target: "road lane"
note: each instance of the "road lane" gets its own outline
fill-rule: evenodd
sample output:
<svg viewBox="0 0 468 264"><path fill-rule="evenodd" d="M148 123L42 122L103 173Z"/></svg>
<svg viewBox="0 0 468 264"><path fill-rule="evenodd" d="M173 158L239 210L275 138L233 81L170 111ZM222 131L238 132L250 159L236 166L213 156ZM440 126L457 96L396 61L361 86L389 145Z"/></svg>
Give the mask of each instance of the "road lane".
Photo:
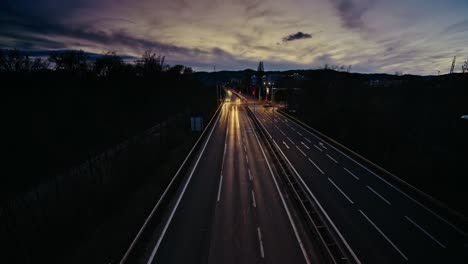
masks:
<svg viewBox="0 0 468 264"><path fill-rule="evenodd" d="M466 244L466 237L410 199L384 181L357 164L329 145L294 122L277 113L273 114L272 110L259 107L253 110L277 143L289 140L299 144L300 151L294 147L287 148L282 144L278 144L299 172L307 179L309 187L315 192L324 206L357 253L363 262L376 263L401 263L410 262L439 263L448 261L452 263L467 263L467 250L462 246ZM372 220L393 244L391 244L370 225L368 219ZM335 183L355 204L352 208L340 192L341 191L329 183ZM419 228L404 217L415 216L424 227ZM428 236L425 231L444 245L448 243L446 250ZM314 147L307 148L299 142L306 142ZM324 183L328 176L333 181L328 181L328 185ZM358 211L362 210L368 218ZM404 257L399 252L405 252ZM399 253L393 245L397 246ZM323 173L318 171L317 166Z"/></svg>
<svg viewBox="0 0 468 264"><path fill-rule="evenodd" d="M225 104L221 111L219 121L200 161L193 171L193 176L184 193L170 223L160 245L155 252L153 263L308 263L301 248L302 244L296 237L297 229L291 224L290 213L286 211L282 200L276 187L273 183L271 174L265 159L260 151L247 115L244 106L234 103Z"/></svg>

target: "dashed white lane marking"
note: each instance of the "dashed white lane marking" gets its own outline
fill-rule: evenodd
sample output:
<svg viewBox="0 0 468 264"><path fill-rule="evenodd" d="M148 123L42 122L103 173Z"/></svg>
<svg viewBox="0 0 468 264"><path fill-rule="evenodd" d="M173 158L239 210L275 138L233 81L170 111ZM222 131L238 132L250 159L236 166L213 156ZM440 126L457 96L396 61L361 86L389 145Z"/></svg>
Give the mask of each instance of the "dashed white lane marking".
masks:
<svg viewBox="0 0 468 264"><path fill-rule="evenodd" d="M252 181L253 179L253 177L252 177L250 169L248 169L249 180Z"/></svg>
<svg viewBox="0 0 468 264"><path fill-rule="evenodd" d="M338 161L336 160L328 154L326 154L327 157L336 163L338 163Z"/></svg>
<svg viewBox="0 0 468 264"><path fill-rule="evenodd" d="M309 163L310 162L323 174L325 174L318 165L309 158L308 161L309 159Z"/></svg>
<svg viewBox="0 0 468 264"><path fill-rule="evenodd" d="M218 203L220 200L221 189L222 189L223 176L221 174L220 181L218 190L217 201Z"/></svg>
<svg viewBox="0 0 468 264"><path fill-rule="evenodd" d="M291 143L291 144L295 145L295 144L288 136L287 138Z"/></svg>
<svg viewBox="0 0 468 264"><path fill-rule="evenodd" d="M264 251L262 237L260 227L257 227L258 238L259 242L261 257L264 258Z"/></svg>
<svg viewBox="0 0 468 264"><path fill-rule="evenodd" d="M252 197L252 202L255 209L256 207L256 203L254 191L252 189L251 193Z"/></svg>
<svg viewBox="0 0 468 264"><path fill-rule="evenodd" d="M298 135L303 136L300 132L297 132Z"/></svg>
<svg viewBox="0 0 468 264"><path fill-rule="evenodd" d="M249 161L249 160L247 155L245 155L245 158L248 165Z"/></svg>
<svg viewBox="0 0 468 264"><path fill-rule="evenodd" d="M368 189L372 191L372 192L384 201L390 205L391 205L391 203L377 192L369 186L367 186Z"/></svg>
<svg viewBox="0 0 468 264"><path fill-rule="evenodd" d="M368 220L368 221L390 244L407 262L408 259L405 254L403 254L401 250L383 233L378 226L376 226L368 216L361 210L358 211Z"/></svg>
<svg viewBox="0 0 468 264"><path fill-rule="evenodd" d="M283 141L283 143L287 149L290 149L290 147L286 144L287 143Z"/></svg>
<svg viewBox="0 0 468 264"><path fill-rule="evenodd" d="M323 152L323 150L316 145L314 143L314 147L320 151Z"/></svg>
<svg viewBox="0 0 468 264"><path fill-rule="evenodd" d="M341 190L343 189L340 189L329 177L328 179L341 194L352 204L354 204L354 202Z"/></svg>
<svg viewBox="0 0 468 264"><path fill-rule="evenodd" d="M312 141L306 137L303 138L310 143L312 143Z"/></svg>
<svg viewBox="0 0 468 264"><path fill-rule="evenodd" d="M306 149L310 149L310 147L308 147L305 143L301 141L301 143Z"/></svg>
<svg viewBox="0 0 468 264"><path fill-rule="evenodd" d="M327 147L321 142L319 142L319 144L322 148L327 149Z"/></svg>
<svg viewBox="0 0 468 264"><path fill-rule="evenodd" d="M428 232L420 226L407 216L405 216L405 218L421 231L435 242L440 246L445 249L446 247L445 245L440 242L433 236Z"/></svg>
<svg viewBox="0 0 468 264"><path fill-rule="evenodd" d="M357 180L360 180L359 177L358 177L346 168L343 169L346 171L351 175Z"/></svg>
<svg viewBox="0 0 468 264"><path fill-rule="evenodd" d="M306 157L307 157L306 153L305 153L296 145L295 145L298 150Z"/></svg>

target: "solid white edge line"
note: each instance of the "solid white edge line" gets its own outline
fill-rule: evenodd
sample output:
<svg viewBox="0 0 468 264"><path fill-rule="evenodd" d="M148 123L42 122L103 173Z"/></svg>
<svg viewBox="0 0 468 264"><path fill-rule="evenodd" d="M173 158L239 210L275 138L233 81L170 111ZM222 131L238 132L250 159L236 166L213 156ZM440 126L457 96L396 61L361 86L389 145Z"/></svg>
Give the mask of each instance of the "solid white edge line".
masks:
<svg viewBox="0 0 468 264"><path fill-rule="evenodd" d="M399 189L383 178L346 154L329 143L325 141L325 143L336 151L343 155L370 173L395 190L424 209L437 218L445 223L464 236L468 237L467 233L438 214L409 195L403 191ZM303 125L312 129L311 127L299 120L295 120L291 119L295 125L301 128L308 133L314 137L318 140L322 140L321 138L307 129L297 124L299 122L303 124ZM405 184L411 188L415 189L421 192L430 197L430 196L419 190L415 187L393 175L391 176L397 178ZM375 167L379 167L370 161L362 157L365 160L371 164ZM359 155L354 153L353 151L343 146L345 148L352 152L355 155ZM331 140L339 144L339 143L329 138Z"/></svg>
<svg viewBox="0 0 468 264"><path fill-rule="evenodd" d="M390 205L391 205L391 203L376 191L374 189L367 185L366 187L370 190L376 195L384 201Z"/></svg>
<svg viewBox="0 0 468 264"><path fill-rule="evenodd" d="M152 252L147 262L147 264L151 264L153 261L159 247L165 235L174 215L186 190L187 187L190 182L193 175L205 150L207 145L211 138L212 134L220 119L220 115L219 115L217 120L213 127L212 128L209 135L208 136L202 149L190 174L174 207L158 240L156 245L152 251Z"/></svg>
<svg viewBox="0 0 468 264"><path fill-rule="evenodd" d="M252 200L254 208L256 208L256 204L255 195L253 190L251 190Z"/></svg>
<svg viewBox="0 0 468 264"><path fill-rule="evenodd" d="M283 207L285 210L295 235L296 239L298 242L304 257L307 264L311 264L305 248L297 230L297 228L292 218L291 214L279 187L279 186L275 177L271 166L268 160L264 150L257 135L257 133L253 127L253 125L250 120L249 118L248 120L253 130L258 144L266 162L277 191L279 195L282 202Z"/></svg>
<svg viewBox="0 0 468 264"><path fill-rule="evenodd" d="M341 190L343 189L340 189L329 177L328 179L341 194L352 204L354 204L354 202Z"/></svg>
<svg viewBox="0 0 468 264"><path fill-rule="evenodd" d="M314 200L318 206L327 219L327 220L331 225L343 243L350 253L357 264L361 264L361 262L348 243L336 226L324 209L315 196L311 191L300 175L283 152L279 146L268 131L266 129L263 125L264 124L260 123L274 143L282 155L291 167L299 179L310 195Z"/></svg>
<svg viewBox="0 0 468 264"><path fill-rule="evenodd" d="M323 174L325 174L317 164L309 158L308 157L309 162L310 162Z"/></svg>
<svg viewBox="0 0 468 264"><path fill-rule="evenodd" d="M338 161L336 160L328 154L326 154L327 157L336 163L338 163Z"/></svg>
<svg viewBox="0 0 468 264"><path fill-rule="evenodd" d="M264 258L264 251L262 237L260 227L257 227L257 231L259 244L260 249L261 257Z"/></svg>
<svg viewBox="0 0 468 264"><path fill-rule="evenodd" d="M343 167L343 169L349 173L351 175L357 180L360 180L358 176L357 176L347 169L348 168Z"/></svg>
<svg viewBox="0 0 468 264"><path fill-rule="evenodd" d="M182 169L183 164L185 164L198 143L199 143L202 137L207 130L206 130L213 121L217 113L221 111L222 108L225 108L226 105L223 102L218 108L205 129L192 147L182 163L182 164L178 169L164 191L148 216L132 241L130 245L124 255L121 259L119 263L122 264L126 263L128 257L147 225L150 220L153 216L156 210L159 206L163 197L165 197L170 187L173 183L179 174ZM218 115L218 120L220 117Z"/></svg>
<svg viewBox="0 0 468 264"><path fill-rule="evenodd" d="M386 236L377 225L373 222L372 221L362 210L359 210L359 211L368 221L387 241L387 242L391 244L394 249L407 261L408 261L408 259L404 253Z"/></svg>
<svg viewBox="0 0 468 264"><path fill-rule="evenodd" d="M447 247L439 241L427 231L416 223L411 219L407 216L404 216L405 218L415 226L427 236L430 238L440 246L445 249Z"/></svg>

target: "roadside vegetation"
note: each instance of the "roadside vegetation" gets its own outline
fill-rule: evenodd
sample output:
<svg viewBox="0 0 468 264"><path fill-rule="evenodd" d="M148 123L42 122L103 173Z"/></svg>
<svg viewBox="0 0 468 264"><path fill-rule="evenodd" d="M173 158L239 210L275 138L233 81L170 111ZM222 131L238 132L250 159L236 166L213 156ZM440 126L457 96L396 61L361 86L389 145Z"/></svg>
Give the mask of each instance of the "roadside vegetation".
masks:
<svg viewBox="0 0 468 264"><path fill-rule="evenodd" d="M20 50L0 50L0 81L2 89L2 107L3 156L7 157L0 187L0 244L7 254L8 263L53 262L63 263L65 256L73 256L71 263L101 263L116 262L124 247L128 245L169 180L199 134L190 130L190 117L203 117L206 124L216 109L216 90L201 83L195 78L191 68L181 65L170 66L165 63L164 57L148 51L136 59L124 59L112 52L96 56L80 51L52 52L47 58L30 58ZM85 247L92 243L95 247Z"/></svg>

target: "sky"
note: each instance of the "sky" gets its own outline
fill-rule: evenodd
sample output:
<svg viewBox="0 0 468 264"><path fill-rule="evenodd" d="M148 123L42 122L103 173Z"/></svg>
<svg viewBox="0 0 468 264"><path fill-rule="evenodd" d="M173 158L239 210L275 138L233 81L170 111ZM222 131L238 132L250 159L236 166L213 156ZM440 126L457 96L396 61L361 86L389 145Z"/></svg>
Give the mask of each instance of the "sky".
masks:
<svg viewBox="0 0 468 264"><path fill-rule="evenodd" d="M45 54L53 50L81 49L87 52L100 54L111 51L123 56L139 57L146 49L165 56L169 64L185 64L199 71L224 70L256 69L259 61L264 61L265 70L314 69L329 65L352 65L351 71L367 73L371 72L392 73L399 71L410 74L432 75L449 71L453 56L457 56L457 72L461 69L462 61L468 58L468 0L256 0L53 0L0 0L0 48L16 48L36 54Z"/></svg>

